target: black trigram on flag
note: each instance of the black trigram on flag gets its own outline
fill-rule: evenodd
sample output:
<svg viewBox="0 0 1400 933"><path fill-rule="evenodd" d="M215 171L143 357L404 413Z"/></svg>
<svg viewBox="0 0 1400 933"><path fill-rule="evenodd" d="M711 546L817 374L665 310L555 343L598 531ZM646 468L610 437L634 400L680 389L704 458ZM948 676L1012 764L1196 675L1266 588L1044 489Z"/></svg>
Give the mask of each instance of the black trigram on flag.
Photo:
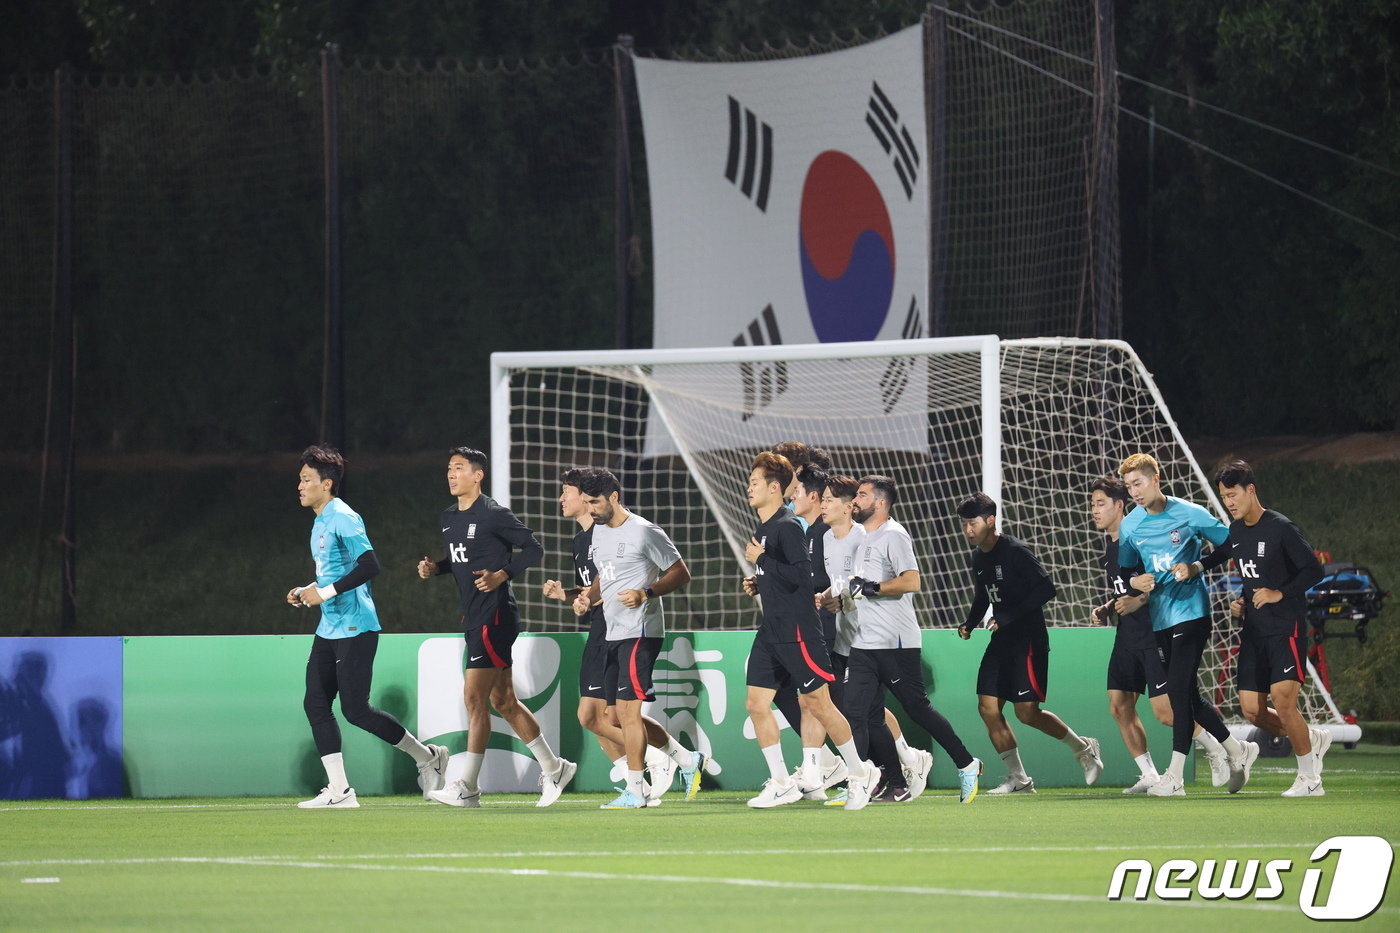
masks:
<svg viewBox="0 0 1400 933"><path fill-rule="evenodd" d="M743 409L742 420L747 421L788 389L788 374L786 361L740 362L740 370L743 392ZM767 305L759 316L750 323L747 328L733 339L733 345L738 346L778 345L782 342L772 305Z"/></svg>
<svg viewBox="0 0 1400 933"><path fill-rule="evenodd" d="M866 118L866 122L887 154L891 155L895 170L908 198L912 198L914 185L917 181L920 159L919 151L905 126L901 124L897 112L877 83L872 83L872 93Z"/></svg>
<svg viewBox="0 0 1400 933"><path fill-rule="evenodd" d="M768 201L773 161L773 131L769 124L760 122L752 111L742 107L732 95L728 98L729 118L729 141L725 175L727 180L738 185L744 196L750 198L760 210L765 212Z"/></svg>
<svg viewBox="0 0 1400 933"><path fill-rule="evenodd" d="M883 409L885 414L889 414L898 402L908 385L912 371L916 361L909 357L898 357L891 360L887 365L880 381ZM924 336L924 320L915 297L911 301L902 330L903 339L917 339Z"/></svg>

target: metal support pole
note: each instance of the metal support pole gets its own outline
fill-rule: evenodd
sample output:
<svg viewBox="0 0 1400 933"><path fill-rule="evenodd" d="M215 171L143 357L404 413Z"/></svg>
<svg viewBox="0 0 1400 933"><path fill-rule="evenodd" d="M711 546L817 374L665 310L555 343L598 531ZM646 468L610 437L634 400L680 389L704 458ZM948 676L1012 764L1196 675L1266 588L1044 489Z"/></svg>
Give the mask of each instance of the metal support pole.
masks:
<svg viewBox="0 0 1400 933"><path fill-rule="evenodd" d="M632 222L631 111L635 90L635 73L633 63L633 37L625 34L619 36L614 48L615 109L616 115L615 148L615 237L616 328L615 341L617 349L632 349L635 345L635 326L633 318L633 278L631 272L631 258L636 247Z"/></svg>
<svg viewBox="0 0 1400 933"><path fill-rule="evenodd" d="M72 67L66 63L57 68L55 84L55 151L54 324L51 392L57 394L50 401L57 436L53 445L61 450L62 510L59 538L61 553L61 593L60 632L66 636L78 632L76 597L77 529L75 491L75 451L77 380L77 342L73 266L75 207L74 202L73 140L75 125L75 85Z"/></svg>
<svg viewBox="0 0 1400 933"><path fill-rule="evenodd" d="M322 442L343 450L346 442L341 238L341 180L339 158L339 89L341 65L339 46L329 42L321 53L325 211L325 306L322 405L320 432Z"/></svg>

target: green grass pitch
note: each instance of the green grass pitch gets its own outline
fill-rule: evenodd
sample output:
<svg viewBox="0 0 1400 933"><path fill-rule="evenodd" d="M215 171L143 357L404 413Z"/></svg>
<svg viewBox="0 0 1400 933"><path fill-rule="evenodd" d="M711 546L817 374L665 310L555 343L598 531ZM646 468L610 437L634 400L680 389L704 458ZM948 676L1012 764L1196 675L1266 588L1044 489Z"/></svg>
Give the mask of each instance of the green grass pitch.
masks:
<svg viewBox="0 0 1400 933"><path fill-rule="evenodd" d="M685 930L1112 930L1284 930L1316 928L1297 906L1305 869L1322 868L1324 903L1339 856L1309 862L1314 846L1336 835L1371 835L1400 841L1400 749L1364 746L1329 752L1326 797L1286 801L1277 795L1291 783L1292 759L1260 759L1249 787L1234 797L1212 788L1203 773L1184 799L1126 798L1114 787L1040 791L1035 797L979 798L962 807L947 788L935 788L910 804L874 804L857 814L805 802L770 811L750 811L739 792L713 791L641 812L599 811L602 795L567 795L546 811L527 796L496 795L481 810L456 810L409 797L363 798L357 811L301 811L288 798L0 802L0 930ZM1106 896L1115 865L1132 856L1159 866L1168 859L1289 859L1284 895L1273 901L1242 900L1108 901ZM1379 909L1355 929L1400 930L1394 884ZM987 787L1001 775L989 766Z"/></svg>

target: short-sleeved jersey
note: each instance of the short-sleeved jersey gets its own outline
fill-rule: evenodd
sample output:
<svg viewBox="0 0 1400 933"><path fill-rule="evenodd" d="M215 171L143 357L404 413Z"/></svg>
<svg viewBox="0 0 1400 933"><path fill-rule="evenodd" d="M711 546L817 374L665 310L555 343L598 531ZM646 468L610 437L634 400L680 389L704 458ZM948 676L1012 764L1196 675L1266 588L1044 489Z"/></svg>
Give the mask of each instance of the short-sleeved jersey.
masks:
<svg viewBox="0 0 1400 933"><path fill-rule="evenodd" d="M1323 577L1323 571L1315 553L1298 528L1286 516L1267 508L1254 526L1247 525L1242 519L1233 520L1229 527L1229 547L1242 581L1246 626L1254 627L1260 634L1287 636L1293 632L1295 623L1304 623L1306 618L1306 591ZM1253 604L1253 593L1262 587L1283 592L1283 600L1256 609Z"/></svg>
<svg viewBox="0 0 1400 933"><path fill-rule="evenodd" d="M503 609L513 617L517 611L510 581L539 562L543 555L543 548L533 534L512 512L485 495L480 495L468 509L460 510L455 504L441 513L440 524L450 570L459 588L464 629L469 629L492 622ZM476 587L477 571L505 570L510 578L492 592L481 592Z"/></svg>
<svg viewBox="0 0 1400 933"><path fill-rule="evenodd" d="M831 586L825 565L823 549L828 527L824 519L819 516L806 530L806 538L807 552L811 569L813 595L824 592ZM817 613L824 637L829 643L835 631L836 620L835 614L819 607ZM828 643L827 648L831 649L832 645Z"/></svg>
<svg viewBox="0 0 1400 933"><path fill-rule="evenodd" d="M850 578L858 575L856 571L867 534L862 524L854 523L844 538L838 539L830 528L825 531L823 543L823 559L831 593L838 596L849 591ZM836 614L836 635L833 651L837 654L848 657L858 628L858 609L853 607L849 612L841 611Z"/></svg>
<svg viewBox="0 0 1400 933"><path fill-rule="evenodd" d="M1119 615L1115 637L1115 645L1131 650L1156 649L1150 612L1145 607L1126 615ZM1105 602L1129 595L1141 595L1135 590L1130 590L1123 580L1118 560L1118 541L1105 534L1103 551L1100 557L1100 564L1104 571L1109 593Z"/></svg>
<svg viewBox="0 0 1400 933"><path fill-rule="evenodd" d="M974 589L973 606L965 623L977 624L989 605L998 627L992 634L990 643L996 645L1032 645L1048 651L1048 636L1042 607L1055 595L1055 587L1041 564L1027 545L1013 536L1000 534L993 548L985 553L979 548L972 549L969 563Z"/></svg>
<svg viewBox="0 0 1400 933"><path fill-rule="evenodd" d="M629 513L620 525L613 527L596 523L593 528L592 559L597 572L608 641L645 637L664 637L663 599L648 599L634 609L625 606L616 598L622 590L645 590L682 557L668 536L660 527L634 513Z"/></svg>
<svg viewBox="0 0 1400 933"><path fill-rule="evenodd" d="M310 538L311 555L314 561L317 587L332 584L350 572L361 554L374 549L367 536L362 518L340 498L332 498L313 522ZM321 618L316 630L317 635L329 639L352 637L367 631L377 631L381 629L372 595L372 580L321 603Z"/></svg>
<svg viewBox="0 0 1400 933"><path fill-rule="evenodd" d="M801 641L813 644L821 641L821 628L813 598L811 561L808 555L806 535L800 519L788 509L780 508L765 521L758 524L752 538L764 546L764 553L758 558L755 576L762 607L762 619L760 631L770 643L785 643Z"/></svg>
<svg viewBox="0 0 1400 933"><path fill-rule="evenodd" d="M922 639L913 606L913 594L863 598L857 601L857 631L852 647L871 650L921 647ZM867 530L858 554L856 575L876 583L891 580L906 572L919 570L914 554L911 536L899 522L890 518L873 531Z"/></svg>
<svg viewBox="0 0 1400 933"><path fill-rule="evenodd" d="M596 577L597 572L591 556L592 542L592 526L576 533L572 542L572 553L576 586L587 589ZM588 625L589 640L606 638L606 623L601 605L593 605L581 620Z"/></svg>
<svg viewBox="0 0 1400 933"><path fill-rule="evenodd" d="M1203 541L1219 547L1227 540L1228 530L1223 523L1203 507L1169 495L1164 510L1155 515L1140 507L1133 510L1121 522L1119 532L1119 563L1126 570L1140 566L1154 575L1156 582L1148 606L1155 630L1160 631L1184 622L1208 616L1208 605L1204 575L1199 575L1184 581L1176 581L1170 568L1177 563L1190 564L1201 557Z"/></svg>

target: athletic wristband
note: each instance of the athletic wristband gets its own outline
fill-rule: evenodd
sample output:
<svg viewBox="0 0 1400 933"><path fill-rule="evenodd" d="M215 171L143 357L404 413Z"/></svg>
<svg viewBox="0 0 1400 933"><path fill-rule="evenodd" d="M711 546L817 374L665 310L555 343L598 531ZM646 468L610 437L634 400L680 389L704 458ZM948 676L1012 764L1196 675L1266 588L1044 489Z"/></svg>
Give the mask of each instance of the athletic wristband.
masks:
<svg viewBox="0 0 1400 933"><path fill-rule="evenodd" d="M647 599L651 599L656 598L656 594L652 588L653 587L647 586L643 591Z"/></svg>
<svg viewBox="0 0 1400 933"><path fill-rule="evenodd" d="M323 601L329 600L338 594L333 585L327 585L314 588Z"/></svg>
<svg viewBox="0 0 1400 933"><path fill-rule="evenodd" d="M1192 562L1190 565L1195 575L1201 575L1204 571L1204 567L1201 561L1197 560Z"/></svg>

